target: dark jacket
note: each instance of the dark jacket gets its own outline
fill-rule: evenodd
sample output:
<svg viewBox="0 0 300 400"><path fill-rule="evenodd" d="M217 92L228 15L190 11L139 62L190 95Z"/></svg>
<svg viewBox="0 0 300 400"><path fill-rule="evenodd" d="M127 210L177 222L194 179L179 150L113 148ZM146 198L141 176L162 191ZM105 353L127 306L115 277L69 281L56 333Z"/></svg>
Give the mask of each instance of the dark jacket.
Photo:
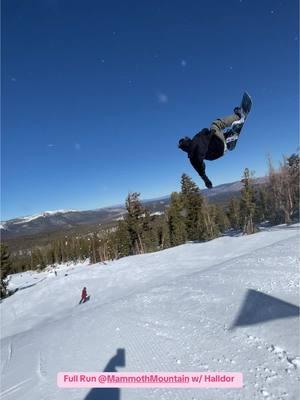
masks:
<svg viewBox="0 0 300 400"><path fill-rule="evenodd" d="M86 288L83 288L81 298L82 300L86 300L87 296L87 293Z"/></svg>
<svg viewBox="0 0 300 400"><path fill-rule="evenodd" d="M205 173L205 165L204 160L214 160L219 158L224 155L224 142L215 135L213 135L209 129L205 128L198 133L191 139L186 137L180 140L178 147L182 150L188 153L188 156L192 165L204 181L207 187L212 187L211 183L208 179Z"/></svg>

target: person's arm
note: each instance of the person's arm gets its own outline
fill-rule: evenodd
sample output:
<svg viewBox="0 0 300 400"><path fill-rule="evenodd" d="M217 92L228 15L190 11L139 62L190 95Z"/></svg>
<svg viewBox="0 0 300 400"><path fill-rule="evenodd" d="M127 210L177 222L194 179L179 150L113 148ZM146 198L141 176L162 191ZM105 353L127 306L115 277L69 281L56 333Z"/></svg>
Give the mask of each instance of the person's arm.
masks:
<svg viewBox="0 0 300 400"><path fill-rule="evenodd" d="M205 170L205 164L203 159L199 157L191 157L190 160L192 165L199 175L203 180L207 188L212 188L212 183L206 175Z"/></svg>

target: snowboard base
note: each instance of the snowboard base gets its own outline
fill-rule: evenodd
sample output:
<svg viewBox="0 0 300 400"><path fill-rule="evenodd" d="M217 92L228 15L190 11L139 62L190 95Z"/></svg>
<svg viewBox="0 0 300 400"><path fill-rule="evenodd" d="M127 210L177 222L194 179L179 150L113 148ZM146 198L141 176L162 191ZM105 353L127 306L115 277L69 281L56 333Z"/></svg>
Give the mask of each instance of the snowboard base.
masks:
<svg viewBox="0 0 300 400"><path fill-rule="evenodd" d="M234 122L231 126L224 134L225 140L226 140L227 150L231 151L236 147L237 141L241 132L248 115L250 112L252 105L252 101L250 95L246 92L244 92L240 107L242 108L244 115L240 120Z"/></svg>

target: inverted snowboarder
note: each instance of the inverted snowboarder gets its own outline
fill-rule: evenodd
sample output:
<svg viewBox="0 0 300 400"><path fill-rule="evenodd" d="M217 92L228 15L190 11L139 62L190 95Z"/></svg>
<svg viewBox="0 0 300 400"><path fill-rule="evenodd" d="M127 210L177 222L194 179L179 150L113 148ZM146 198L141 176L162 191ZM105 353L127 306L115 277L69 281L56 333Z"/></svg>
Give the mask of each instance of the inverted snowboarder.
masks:
<svg viewBox="0 0 300 400"><path fill-rule="evenodd" d="M180 139L178 145L180 149L188 153L188 157L192 165L203 180L207 188L212 188L212 183L207 176L205 170L205 165L204 160L215 160L223 156L227 150L233 150L235 146L245 121L250 111L252 104L250 96L246 93L244 93L240 107L235 107L234 114L216 120L212 122L210 129L204 128L192 138L186 137Z"/></svg>

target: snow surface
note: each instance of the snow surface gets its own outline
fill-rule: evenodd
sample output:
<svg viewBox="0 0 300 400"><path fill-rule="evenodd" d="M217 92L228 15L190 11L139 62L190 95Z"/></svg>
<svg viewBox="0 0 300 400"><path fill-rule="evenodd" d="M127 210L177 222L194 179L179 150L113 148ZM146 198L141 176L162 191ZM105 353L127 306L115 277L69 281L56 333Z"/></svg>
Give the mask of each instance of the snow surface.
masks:
<svg viewBox="0 0 300 400"><path fill-rule="evenodd" d="M106 400L115 399L124 400L159 399L163 400L270 399L283 400L299 398L299 274L299 224L287 227L279 226L250 236L222 237L206 243L190 243L156 253L134 256L103 264L64 265L57 269L57 277L52 270L41 273L28 272L10 277L10 288L21 288L16 293L2 302L0 306L2 319L1 342L1 365L2 381L0 397L6 400L63 400ZM121 389L117 392L82 389L59 389L56 384L56 374L60 371L103 371L119 347L125 349L126 365L120 372L166 371L171 372L213 371L240 372L244 373L244 389ZM86 286L92 300L78 306L82 286Z"/></svg>

